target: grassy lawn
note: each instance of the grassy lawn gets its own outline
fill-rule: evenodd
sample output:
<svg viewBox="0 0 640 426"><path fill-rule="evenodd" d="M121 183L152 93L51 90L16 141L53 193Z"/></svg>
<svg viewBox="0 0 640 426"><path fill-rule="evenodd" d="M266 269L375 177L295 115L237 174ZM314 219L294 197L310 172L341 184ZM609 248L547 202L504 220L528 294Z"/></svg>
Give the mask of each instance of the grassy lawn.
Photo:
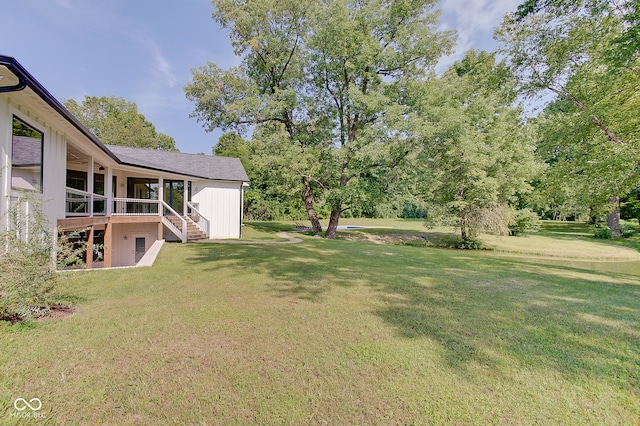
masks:
<svg viewBox="0 0 640 426"><path fill-rule="evenodd" d="M497 251L469 252L342 239L331 241L304 236L300 245L166 244L153 268L65 273L62 290L78 307L74 317L16 326L0 325L0 424L22 424L25 420L12 416L15 398L40 398L41 412L51 424L526 424L637 424L640 419L640 262L632 242L610 243L590 239L583 228L547 226L537 237L495 240ZM419 221L378 221L367 223L361 225L395 226L386 233L428 233ZM268 234L292 227L288 224L255 224L244 227L262 240L278 239ZM611 253L604 263L590 253ZM370 236L384 231L368 230Z"/></svg>

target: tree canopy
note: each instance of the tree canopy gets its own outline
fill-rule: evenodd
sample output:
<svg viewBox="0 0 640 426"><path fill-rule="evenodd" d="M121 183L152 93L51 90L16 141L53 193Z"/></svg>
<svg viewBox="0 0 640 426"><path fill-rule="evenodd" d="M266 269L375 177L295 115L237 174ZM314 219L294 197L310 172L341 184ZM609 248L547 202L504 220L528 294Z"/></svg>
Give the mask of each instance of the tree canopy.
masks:
<svg viewBox="0 0 640 426"><path fill-rule="evenodd" d="M334 237L340 216L359 196L362 185L369 185L371 176L399 164L411 151L410 142L394 136L395 131L381 124L387 115L401 116L402 86L407 80L424 78L428 69L453 46L453 33L437 31L438 14L432 10L435 2L431 0L350 2L343 0L299 2L292 0L214 0L214 19L230 31L232 44L237 55L243 55L242 65L225 71L212 62L193 72L193 81L185 88L187 96L195 105L194 116L209 130L216 128L244 130L258 127L262 139L288 145L282 159L299 182L306 211L315 232L322 230L313 204L320 196L331 211L327 233L328 238Z"/></svg>
<svg viewBox="0 0 640 426"><path fill-rule="evenodd" d="M417 111L421 119L428 123L424 136L424 150L422 157L425 170L425 197L447 214L457 218L462 238L467 239L473 238L480 230L487 230L501 234L508 234L513 210L519 206L519 198L532 190L530 183L542 169L542 164L535 159L536 128L522 122L521 109L513 106L513 78L502 63L496 63L494 55L483 52L469 51L465 57L447 70L442 77L425 83L418 83L421 87L415 94Z"/></svg>
<svg viewBox="0 0 640 426"><path fill-rule="evenodd" d="M638 3L634 0L578 0L570 2L558 0L526 0L515 13L507 17L496 33L513 72L519 77L521 93L531 95L546 91L554 96L554 102L541 116L543 157L552 166L542 187L557 195L565 204L571 197L576 204L588 205L591 210L609 210L617 214L616 200L638 185L635 168L640 153L639 122L637 111L640 107L640 101L636 95L640 82L640 44L634 36L638 31ZM547 199L552 205L558 202Z"/></svg>
<svg viewBox="0 0 640 426"><path fill-rule="evenodd" d="M119 97L104 97L85 96L84 100L80 103L72 99L64 101L65 107L74 115L105 144L147 148L170 151L177 151L175 141L172 137L156 131L155 126L150 122L146 120L145 116L139 113L136 104Z"/></svg>
<svg viewBox="0 0 640 426"><path fill-rule="evenodd" d="M471 238L482 229L505 234L516 217L533 218L530 207L556 218L588 216L596 221L616 211L617 199L626 199L632 211L640 186L637 165L640 152L640 98L636 95L640 82L639 3L635 0L526 0L495 29L500 48L494 53L471 51L438 76L433 68L440 58L451 51L456 34L439 30L435 0L374 0L363 2L336 0L298 2L291 0L213 0L213 19L228 31L240 65L226 70L212 62L192 71L192 80L184 89L194 108L192 115L208 130L233 131L221 137L213 153L240 157L253 180L245 211L249 217L299 219L306 215L316 233L322 231L319 218L330 218L326 236L333 239L341 216L405 215L454 218L463 238ZM536 116L525 117L521 102L546 95L546 107Z"/></svg>

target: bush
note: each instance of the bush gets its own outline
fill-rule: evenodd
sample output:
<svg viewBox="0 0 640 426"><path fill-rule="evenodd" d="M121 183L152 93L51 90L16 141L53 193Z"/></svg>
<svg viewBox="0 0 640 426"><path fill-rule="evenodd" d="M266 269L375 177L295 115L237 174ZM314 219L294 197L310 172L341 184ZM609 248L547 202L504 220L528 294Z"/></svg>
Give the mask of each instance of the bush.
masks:
<svg viewBox="0 0 640 426"><path fill-rule="evenodd" d="M625 224L621 224L620 229L622 239L623 238L629 238L636 234L638 232L633 228L632 228Z"/></svg>
<svg viewBox="0 0 640 426"><path fill-rule="evenodd" d="M515 212L513 219L513 223L510 228L510 235L515 236L527 235L533 233L539 232L541 225L539 215L530 209L526 208Z"/></svg>
<svg viewBox="0 0 640 426"><path fill-rule="evenodd" d="M42 211L40 203L32 194L23 194L17 200L13 200L8 213L9 229L0 233L0 307L0 319L15 322L45 315L52 303L57 282L56 271L56 259L59 266L66 266L76 262L86 249L86 244L72 244L67 237L62 237L56 245L55 236L49 226L48 220ZM28 206L29 216L23 213L23 206Z"/></svg>
<svg viewBox="0 0 640 426"><path fill-rule="evenodd" d="M53 237L39 203L32 195L24 195L15 200L9 210L9 230L0 233L2 244L0 248L0 297L0 319L7 319L13 321L43 315L48 310L48 299L55 286L55 266L53 260ZM29 205L30 215L28 219L22 211L22 207Z"/></svg>
<svg viewBox="0 0 640 426"><path fill-rule="evenodd" d="M467 250L480 250L484 248L482 244L479 240L473 238L467 237L468 238L463 238L456 243L454 247L454 248L458 249Z"/></svg>
<svg viewBox="0 0 640 426"><path fill-rule="evenodd" d="M612 235L611 230L606 227L600 226L596 226L594 233L594 237L598 239L611 239Z"/></svg>

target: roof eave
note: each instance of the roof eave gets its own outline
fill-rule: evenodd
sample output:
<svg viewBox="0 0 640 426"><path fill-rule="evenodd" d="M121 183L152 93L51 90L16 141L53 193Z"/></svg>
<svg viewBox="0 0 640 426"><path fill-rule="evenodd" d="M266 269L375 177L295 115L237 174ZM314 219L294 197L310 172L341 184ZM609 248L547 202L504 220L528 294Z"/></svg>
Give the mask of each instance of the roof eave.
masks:
<svg viewBox="0 0 640 426"><path fill-rule="evenodd" d="M41 84L14 58L9 56L0 55L0 64L8 68L11 72L15 74L19 81L17 85L5 89L4 92L17 91L24 90L27 86L32 90L52 108L100 149L117 163L121 163L120 159L113 153L89 130L72 114Z"/></svg>
<svg viewBox="0 0 640 426"><path fill-rule="evenodd" d="M184 176L194 178L206 180L220 181L237 182L250 182L250 180L223 178L225 179L218 178L214 178L192 174L183 173L149 166L145 166L120 160L119 159L120 164L132 167L138 168L171 174Z"/></svg>

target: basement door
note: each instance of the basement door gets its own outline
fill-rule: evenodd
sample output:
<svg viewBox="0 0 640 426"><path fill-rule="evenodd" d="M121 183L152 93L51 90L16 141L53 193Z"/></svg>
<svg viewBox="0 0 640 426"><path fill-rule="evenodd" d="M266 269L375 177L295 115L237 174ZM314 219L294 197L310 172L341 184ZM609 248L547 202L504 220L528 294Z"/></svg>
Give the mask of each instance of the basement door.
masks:
<svg viewBox="0 0 640 426"><path fill-rule="evenodd" d="M144 255L145 253L145 238L143 237L136 237L135 242L135 263L138 263Z"/></svg>

